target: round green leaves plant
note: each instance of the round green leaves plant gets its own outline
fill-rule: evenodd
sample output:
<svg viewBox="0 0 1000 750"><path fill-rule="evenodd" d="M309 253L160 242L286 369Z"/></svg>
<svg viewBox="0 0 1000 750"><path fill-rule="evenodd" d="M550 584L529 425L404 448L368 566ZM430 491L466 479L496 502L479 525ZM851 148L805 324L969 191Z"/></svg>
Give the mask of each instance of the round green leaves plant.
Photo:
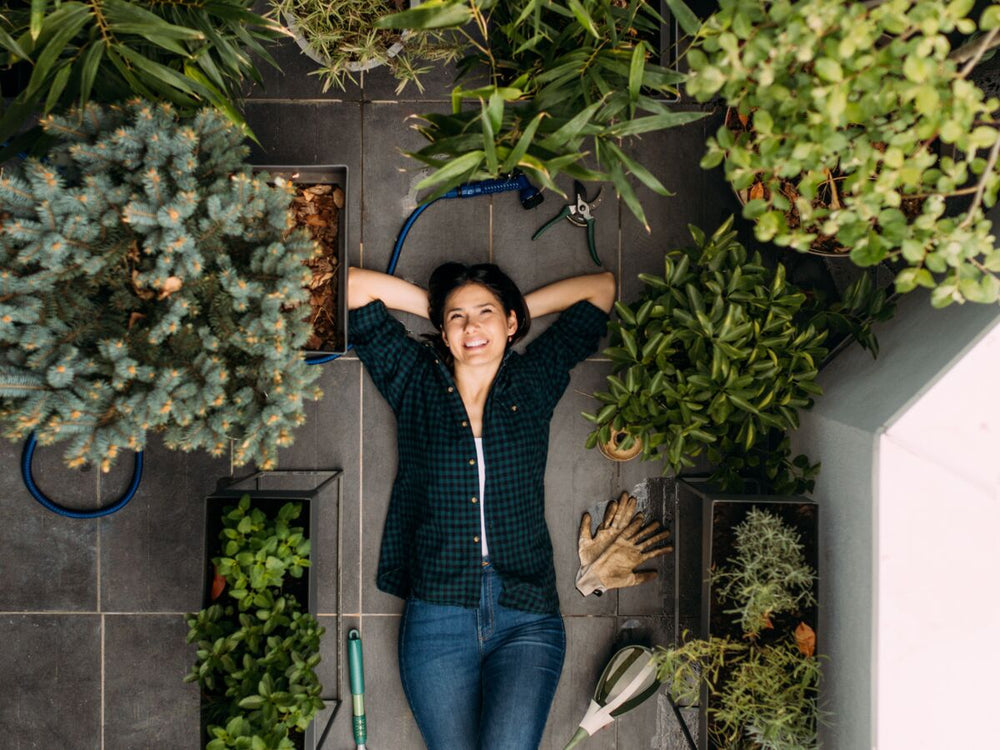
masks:
<svg viewBox="0 0 1000 750"><path fill-rule="evenodd" d="M611 347L606 350L615 372L607 378L609 390L593 394L603 405L597 413L583 415L597 426L588 438L588 447L610 440L612 430L626 430L624 449L636 438L642 438L644 459L660 459L677 474L705 450L712 465L718 465L767 441L769 431L785 432L798 426L797 410L808 406L821 389L815 382L818 364L827 353L822 344L827 334L807 323L806 295L786 280L784 266L766 269L758 253L750 255L737 241L731 218L710 237L690 226L695 245L665 253L663 274L639 274L647 289L638 301L630 305L615 303L618 319L609 324Z"/></svg>
<svg viewBox="0 0 1000 750"><path fill-rule="evenodd" d="M1000 298L1000 251L985 209L995 204L1000 182L997 99L988 99L968 77L985 50L996 44L1000 20L1000 6L988 6L977 23L969 17L974 0L935 3L900 0L861 3L844 0L722 0L720 10L698 27L687 55L690 71L686 91L700 102L720 97L751 125L741 133L724 126L709 141L703 167L724 163L727 178L736 190L751 189L743 215L755 221L757 238L805 251L818 239L830 238L849 250L852 260L863 267L894 258L907 264L895 280L901 293L919 285L933 289L932 302L938 306L964 301L993 302ZM984 35L956 50L951 43L978 30Z"/></svg>
<svg viewBox="0 0 1000 750"><path fill-rule="evenodd" d="M121 107L88 106L65 117L47 117L42 125L57 141L45 162L30 159L0 175L0 424L6 437L20 440L33 431L42 445L66 441L65 459L71 467L90 462L107 469L121 449L142 449L149 431L162 432L167 447L189 450L203 448L219 456L232 446L235 462L273 466L279 446L291 444L293 428L304 422L303 398L320 396L311 386L319 371L306 365L299 351L309 335L304 284L310 278L303 262L314 250L306 234L288 231L289 188L275 187L249 171L241 133L214 110L202 110L192 121L181 121L171 107L135 100Z"/></svg>

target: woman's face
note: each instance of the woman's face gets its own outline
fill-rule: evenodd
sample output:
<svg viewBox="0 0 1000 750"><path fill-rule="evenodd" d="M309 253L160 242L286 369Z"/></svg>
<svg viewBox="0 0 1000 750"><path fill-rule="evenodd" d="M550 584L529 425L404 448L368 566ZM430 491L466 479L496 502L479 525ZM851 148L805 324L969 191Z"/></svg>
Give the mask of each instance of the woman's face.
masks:
<svg viewBox="0 0 1000 750"><path fill-rule="evenodd" d="M456 365L479 365L495 362L503 357L508 340L517 330L516 314L512 311L507 315L499 298L486 287L475 283L469 283L452 291L446 300L444 307L442 338L452 354Z"/></svg>

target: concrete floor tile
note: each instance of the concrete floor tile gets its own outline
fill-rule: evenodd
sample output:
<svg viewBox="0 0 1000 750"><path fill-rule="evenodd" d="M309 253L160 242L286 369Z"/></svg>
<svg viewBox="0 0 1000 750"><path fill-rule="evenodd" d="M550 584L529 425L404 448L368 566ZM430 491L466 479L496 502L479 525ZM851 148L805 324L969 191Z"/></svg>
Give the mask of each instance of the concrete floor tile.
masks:
<svg viewBox="0 0 1000 750"><path fill-rule="evenodd" d="M124 615L105 617L104 750L125 750L160 747L176 750L199 750L199 689L197 685L184 683L183 679L195 659L194 647L186 643L187 626L181 617L174 615Z"/></svg>
<svg viewBox="0 0 1000 750"><path fill-rule="evenodd" d="M368 103L364 109L364 193L362 239L364 243L363 266L381 271L386 269L396 239L406 220L419 203L415 185L428 174L415 160L405 156L404 151L418 149L427 143L412 126L415 120L409 119L414 113L447 110L445 103ZM432 269L450 259L467 263L488 262L490 201L487 196L468 199L442 200L429 207L416 221L405 242L396 275L425 287Z"/></svg>
<svg viewBox="0 0 1000 750"><path fill-rule="evenodd" d="M228 458L215 458L201 450L189 453L168 450L156 435L147 443L143 479L136 497L122 510L101 520L101 605L104 612L185 612L199 609L203 591L204 527L204 498L216 491L219 480L226 481L230 470Z"/></svg>
<svg viewBox="0 0 1000 750"><path fill-rule="evenodd" d="M346 243L348 264L356 264L360 259L362 187L362 105L357 102L337 102L293 101L282 102L249 100L245 108L245 117L264 147L253 145L249 159L254 164L298 166L315 165L346 165L348 169Z"/></svg>
<svg viewBox="0 0 1000 750"><path fill-rule="evenodd" d="M614 466L595 449L588 451L584 445L591 426L580 414L584 411L593 411L593 401L589 395L597 385L603 382L608 364L600 361L585 361L572 371L570 383L554 412L551 420L546 481L546 517L552 541L561 609L564 614L615 614L617 604L617 594L584 597L575 589L575 577L579 568L578 535L582 514L596 505L618 496L618 489L614 480Z"/></svg>
<svg viewBox="0 0 1000 750"><path fill-rule="evenodd" d="M267 51L278 65L277 69L260 59L255 57L262 80L260 84L252 83L247 86L246 95L251 100L275 99L288 100L337 100L360 101L363 95L360 84L346 80L344 90L331 84L325 92L323 80L315 73L322 67L305 54L294 39L286 38L267 46Z"/></svg>
<svg viewBox="0 0 1000 750"><path fill-rule="evenodd" d="M0 515L5 520L0 526L0 546L4 551L4 574L0 580L0 611L94 611L97 607L97 522L60 517L44 508L31 497L24 485L18 468L22 445L4 442L0 446L0 460L8 469L0 475ZM37 449L34 471L39 487L52 499L73 507L96 508L97 471L72 471L61 464L58 446Z"/></svg>
<svg viewBox="0 0 1000 750"><path fill-rule="evenodd" d="M672 551L645 562L640 569L656 571L657 576L654 580L636 586L623 589L619 592L619 614L628 616L661 615L672 610L675 581L674 565L676 560ZM673 533L674 488L673 481L656 478L641 483L637 486L623 486L622 489L632 492L639 501L639 510L647 521L658 521L664 530ZM672 546L672 537L664 542Z"/></svg>
<svg viewBox="0 0 1000 750"><path fill-rule="evenodd" d="M540 747L541 750L561 750L574 734L580 721L586 712L598 680L611 653L616 631L616 618L612 616L564 616L567 641L566 659ZM599 732L585 743L586 750L612 750L616 748L614 729Z"/></svg>
<svg viewBox="0 0 1000 750"><path fill-rule="evenodd" d="M3 746L14 750L92 750L101 746L101 617L94 615L0 615L0 639L5 645L0 656L0 693L5 697L0 703L0 727L4 728Z"/></svg>
<svg viewBox="0 0 1000 750"><path fill-rule="evenodd" d="M365 615L362 620L362 637L365 667L366 711L368 718L368 734L372 748L391 747L395 750L423 750L424 744L403 692L398 669L398 635L400 618L396 616L375 616Z"/></svg>
<svg viewBox="0 0 1000 750"><path fill-rule="evenodd" d="M400 614L403 604L402 599L378 590L376 586L376 575L383 527L398 463L395 417L367 374L364 375L363 394L362 448L363 452L363 493L361 513L359 517L361 561L358 571L361 593L361 609L366 614Z"/></svg>
<svg viewBox="0 0 1000 750"><path fill-rule="evenodd" d="M318 612L326 614L337 613L336 580L338 563L342 572L343 600L340 612L359 612L359 590L356 572L359 563L358 520L360 515L361 429L360 419L361 397L361 363L355 358L340 358L321 365L322 373L317 383L323 389L324 397L318 401L306 402L307 422L295 432L295 445L281 451L279 458L279 469L329 469L338 468L342 470L343 518L337 519L336 492L325 493L321 499L319 537L313 549L313 561L317 574ZM337 560L337 520L342 524L342 560Z"/></svg>
<svg viewBox="0 0 1000 750"><path fill-rule="evenodd" d="M664 251L690 244L689 223L698 226L710 234L728 216L740 210L733 193L725 181L720 168L708 172L699 166L706 138L719 126L715 119L709 117L683 126L645 135L630 145L630 152L656 176L675 196L661 197L641 185L636 187L636 193L642 204L652 232L647 232L627 208L622 208L621 225L622 247L621 280L621 298L630 303L638 298L644 287L636 277L643 272L662 274Z"/></svg>
<svg viewBox="0 0 1000 750"><path fill-rule="evenodd" d="M323 686L322 696L327 706L318 713L314 720L315 734L317 741L325 730L332 715L332 724L323 748L345 748L354 746L351 717L352 711L346 645L347 634L350 628L360 628L361 617L351 616L342 618L338 629L338 618L333 616L319 616L318 620L326 630L321 642L322 661L317 667L317 674ZM340 706L336 707L336 699L340 699Z"/></svg>

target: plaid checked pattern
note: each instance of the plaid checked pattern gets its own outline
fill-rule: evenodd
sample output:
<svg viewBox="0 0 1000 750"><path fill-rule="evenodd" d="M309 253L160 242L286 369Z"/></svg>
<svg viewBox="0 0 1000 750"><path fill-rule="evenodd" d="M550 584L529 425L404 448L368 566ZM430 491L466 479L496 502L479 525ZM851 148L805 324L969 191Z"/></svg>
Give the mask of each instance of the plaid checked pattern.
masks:
<svg viewBox="0 0 1000 750"><path fill-rule="evenodd" d="M463 403L450 373L429 344L410 338L401 322L391 316L380 300L350 312L349 331L355 350L397 417L398 468L385 523L376 582L381 590L401 597L412 596L429 602L475 608L480 601L481 561L478 470L474 438ZM483 415L483 444L486 469L486 528L491 560L502 581L501 605L531 612L555 613L558 607L551 543L544 517L544 480L551 413L569 382L570 369L596 349L608 322L607 314L585 301L569 308L521 354L509 350L494 381Z"/></svg>

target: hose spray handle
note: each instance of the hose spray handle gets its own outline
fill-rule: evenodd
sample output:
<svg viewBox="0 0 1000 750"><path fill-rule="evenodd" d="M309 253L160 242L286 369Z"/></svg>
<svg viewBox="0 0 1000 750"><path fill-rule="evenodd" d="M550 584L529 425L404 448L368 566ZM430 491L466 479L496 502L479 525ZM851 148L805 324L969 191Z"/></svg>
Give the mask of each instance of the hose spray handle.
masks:
<svg viewBox="0 0 1000 750"><path fill-rule="evenodd" d="M544 197L538 189L534 187L523 173L512 173L503 177L467 183L458 186L454 191L455 197L466 198L482 195L518 190L521 204L526 209L534 208L542 202Z"/></svg>

